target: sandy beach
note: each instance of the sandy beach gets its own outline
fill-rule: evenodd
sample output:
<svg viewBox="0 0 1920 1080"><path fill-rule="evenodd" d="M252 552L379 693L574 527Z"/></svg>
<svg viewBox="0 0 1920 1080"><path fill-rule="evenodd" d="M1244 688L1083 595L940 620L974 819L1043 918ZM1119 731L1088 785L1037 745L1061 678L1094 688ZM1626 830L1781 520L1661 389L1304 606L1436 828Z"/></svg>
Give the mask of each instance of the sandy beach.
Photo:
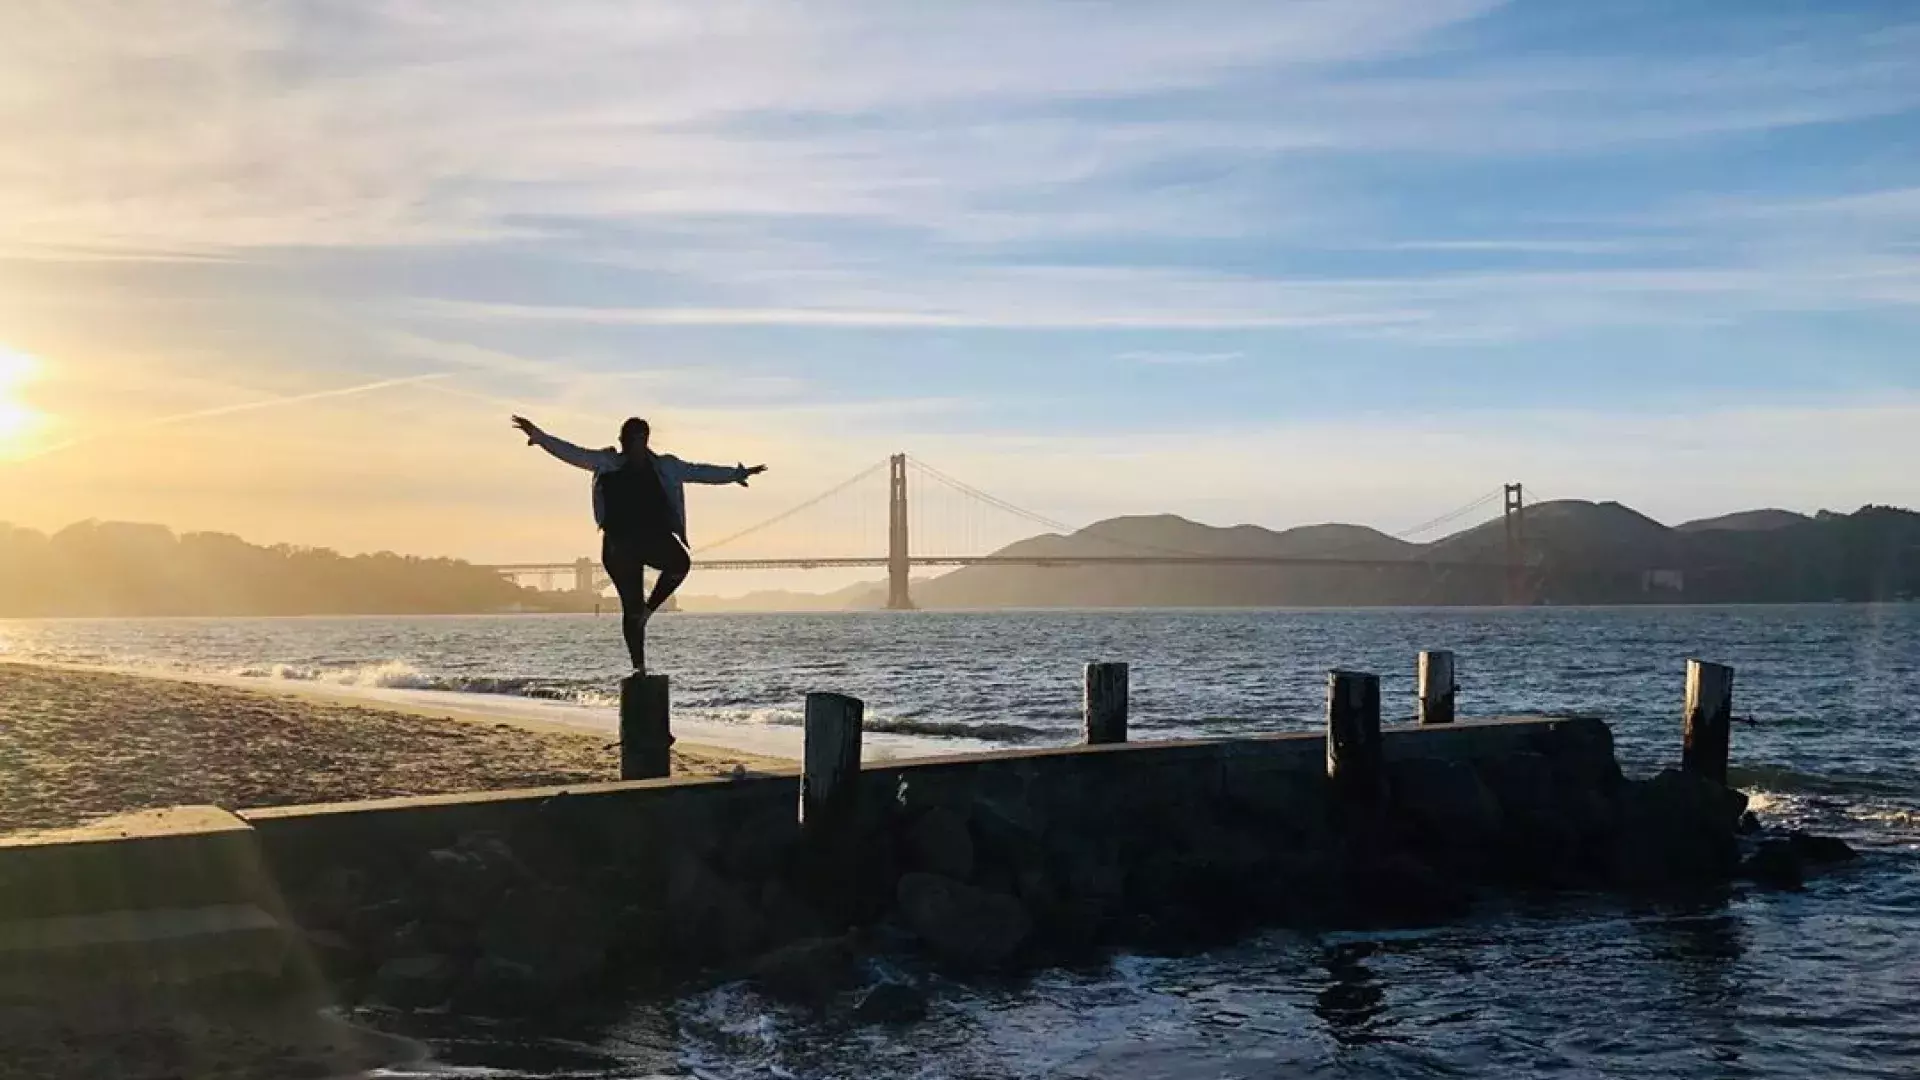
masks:
<svg viewBox="0 0 1920 1080"><path fill-rule="evenodd" d="M238 808L617 780L617 748L603 735L535 722L466 716L453 709L371 707L317 694L265 692L228 685L63 667L0 663L0 831L57 828L128 811L191 803ZM747 753L681 743L672 752L675 774L717 775L742 765L755 770L784 764Z"/></svg>

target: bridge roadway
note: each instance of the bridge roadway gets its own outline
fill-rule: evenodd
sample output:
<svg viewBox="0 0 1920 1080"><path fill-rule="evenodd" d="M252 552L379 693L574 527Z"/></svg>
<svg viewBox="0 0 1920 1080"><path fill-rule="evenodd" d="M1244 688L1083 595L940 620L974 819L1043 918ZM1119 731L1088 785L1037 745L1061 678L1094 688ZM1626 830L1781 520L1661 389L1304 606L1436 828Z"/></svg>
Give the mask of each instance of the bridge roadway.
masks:
<svg viewBox="0 0 1920 1080"><path fill-rule="evenodd" d="M1155 554L1052 556L912 556L906 561L913 566L947 566L958 567L1000 565L1045 567L1098 565L1121 566L1254 566L1386 569L1442 569L1506 571L1505 563L1415 559L1354 559L1323 556L1258 556ZM886 555L873 556L768 558L693 560L694 568L713 570L751 570L889 567L890 561ZM482 568L505 574L560 574L575 571L579 563L492 564Z"/></svg>

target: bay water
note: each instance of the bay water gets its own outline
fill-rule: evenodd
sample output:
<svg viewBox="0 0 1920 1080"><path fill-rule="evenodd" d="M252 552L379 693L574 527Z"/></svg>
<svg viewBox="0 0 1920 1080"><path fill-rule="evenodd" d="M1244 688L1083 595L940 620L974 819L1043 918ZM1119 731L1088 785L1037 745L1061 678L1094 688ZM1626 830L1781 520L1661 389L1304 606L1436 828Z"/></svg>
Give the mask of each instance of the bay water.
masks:
<svg viewBox="0 0 1920 1080"><path fill-rule="evenodd" d="M1461 924L1407 934L1274 934L1192 957L1117 956L1097 967L1006 981L938 981L930 1018L906 1030L854 1029L770 1003L741 985L714 986L670 1003L604 1003L565 1022L515 1029L447 1015L420 1021L445 1076L945 1077L1616 1076L1920 1076L1920 604L1868 606L668 615L653 624L653 666L672 675L676 730L683 738L792 755L805 692L837 690L866 700L875 757L1076 741L1081 663L1094 659L1131 662L1135 739L1318 728L1329 667L1379 671L1389 720L1412 715L1415 652L1446 647L1459 653L1462 715L1594 715L1609 721L1628 772L1645 774L1678 759L1684 660L1700 656L1736 667L1735 779L1766 818L1848 838L1864 857L1795 894L1740 887L1682 903L1652 904L1597 897L1491 899ZM0 656L264 682L306 681L380 700L426 700L611 730L614 686L626 671L615 619L588 615L401 618L0 621Z"/></svg>

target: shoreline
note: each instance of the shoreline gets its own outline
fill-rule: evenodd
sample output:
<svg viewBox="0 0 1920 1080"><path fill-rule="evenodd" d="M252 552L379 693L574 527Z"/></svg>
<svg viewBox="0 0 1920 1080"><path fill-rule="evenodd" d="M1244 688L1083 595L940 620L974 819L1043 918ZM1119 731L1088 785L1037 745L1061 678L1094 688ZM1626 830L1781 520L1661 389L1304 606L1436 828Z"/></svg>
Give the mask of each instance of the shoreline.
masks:
<svg viewBox="0 0 1920 1080"><path fill-rule="evenodd" d="M0 658L0 666L11 664L86 675L104 674L227 689L269 697L373 709L417 717L488 726L505 725L536 736L592 736L617 739L618 721L616 709L524 697L370 686L351 686L322 681L273 678L121 665L102 665L22 658ZM789 741L772 732L768 738L723 730L723 725L676 719L674 751L691 757L741 762L754 771L788 768L799 761L798 730ZM682 731L693 731L693 738L682 737Z"/></svg>
<svg viewBox="0 0 1920 1080"><path fill-rule="evenodd" d="M236 678L163 676L79 665L16 662L0 661L0 795L0 834L58 829L134 812L183 805L215 805L232 811L317 802L357 802L384 798L618 781L618 752L603 731L425 704L389 703L320 688L255 686ZM675 744L671 758L675 775L698 777L787 770L786 760L691 742Z"/></svg>
<svg viewBox="0 0 1920 1080"><path fill-rule="evenodd" d="M213 687L343 706L359 706L422 717L488 725L504 724L534 735L578 736L584 734L611 740L618 739L618 708L514 695L335 683L327 681L226 674L181 668L91 664L33 658L0 657L0 665L15 664L84 674L102 673ZM791 768L801 761L804 737L798 725L751 725L704 720L675 713L671 723L676 754L744 762L751 771ZM951 736L921 736L869 730L863 735L863 760L874 762L997 750L1006 747L988 740Z"/></svg>

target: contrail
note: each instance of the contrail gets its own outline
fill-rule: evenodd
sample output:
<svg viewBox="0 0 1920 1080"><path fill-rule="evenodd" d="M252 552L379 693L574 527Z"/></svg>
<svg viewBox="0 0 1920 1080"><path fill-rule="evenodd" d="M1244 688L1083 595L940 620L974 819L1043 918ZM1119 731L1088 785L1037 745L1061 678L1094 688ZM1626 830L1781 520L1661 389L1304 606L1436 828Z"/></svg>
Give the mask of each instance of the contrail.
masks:
<svg viewBox="0 0 1920 1080"><path fill-rule="evenodd" d="M399 386L417 384L450 377L451 373L433 373L385 380L347 387L253 401L192 411L124 425L113 431L81 436L15 459L15 464L31 461L105 438L193 421L274 407L292 405L365 393Z"/></svg>

